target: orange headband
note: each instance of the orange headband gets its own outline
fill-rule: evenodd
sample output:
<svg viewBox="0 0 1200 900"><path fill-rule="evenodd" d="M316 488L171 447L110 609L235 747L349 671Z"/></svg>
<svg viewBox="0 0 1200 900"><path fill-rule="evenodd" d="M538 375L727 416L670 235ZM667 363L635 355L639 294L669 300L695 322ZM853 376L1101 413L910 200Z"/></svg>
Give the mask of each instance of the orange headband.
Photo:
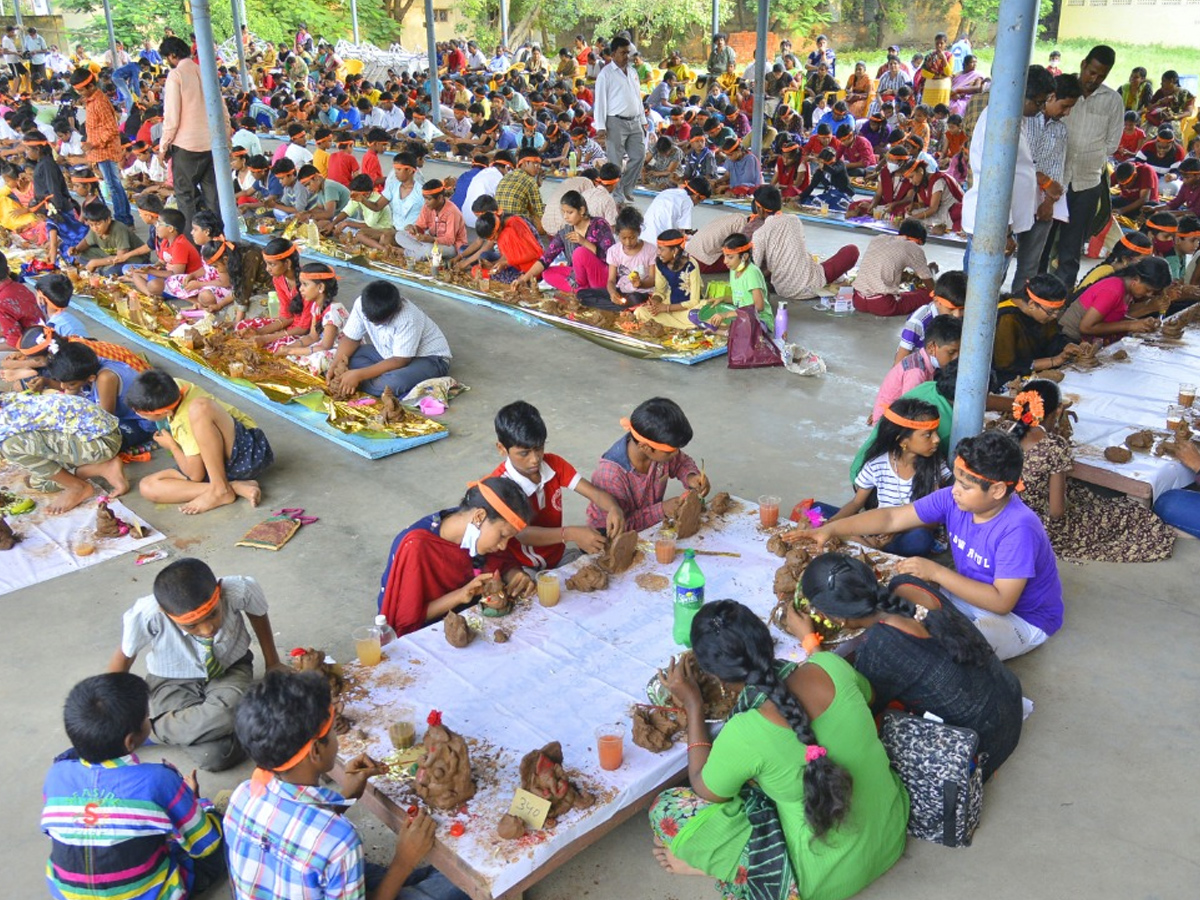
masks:
<svg viewBox="0 0 1200 900"><path fill-rule="evenodd" d="M299 276L300 280L305 280L312 281L333 279L340 280L340 276L332 271L326 272L301 272Z"/></svg>
<svg viewBox="0 0 1200 900"><path fill-rule="evenodd" d="M647 445L653 449L668 453L676 452L678 448L667 444L654 441L646 438L639 434L633 427L629 418L622 418L620 421L621 426L638 442Z"/></svg>
<svg viewBox="0 0 1200 900"><path fill-rule="evenodd" d="M783 152L790 152L799 149L800 145L797 143L787 143L782 145L781 150Z"/></svg>
<svg viewBox="0 0 1200 900"><path fill-rule="evenodd" d="M1123 235L1120 240L1119 243L1137 255L1150 255L1153 251L1153 247L1143 247L1132 243L1126 235Z"/></svg>
<svg viewBox="0 0 1200 900"><path fill-rule="evenodd" d="M1178 230L1176 225L1167 225L1157 224L1149 221L1145 224L1147 228L1161 232L1165 234L1174 234Z"/></svg>
<svg viewBox="0 0 1200 900"><path fill-rule="evenodd" d="M610 179L596 178L597 183L604 185L608 185L617 184L620 179L618 178Z"/></svg>
<svg viewBox="0 0 1200 900"><path fill-rule="evenodd" d="M661 238L657 240L657 245L660 247L685 246L687 240L686 236L682 236L674 239L665 240Z"/></svg>
<svg viewBox="0 0 1200 900"><path fill-rule="evenodd" d="M140 213L154 220L160 219L160 214L156 212L147 210L139 210Z"/></svg>
<svg viewBox="0 0 1200 900"><path fill-rule="evenodd" d="M734 248L728 248L722 247L722 252L746 253L752 250L754 246L753 241L748 241L745 245Z"/></svg>
<svg viewBox="0 0 1200 900"><path fill-rule="evenodd" d="M932 420L914 420L903 417L896 413L888 406L883 412L884 417L890 421L902 427L918 431L932 431L937 429L940 423L940 418L936 418Z"/></svg>
<svg viewBox="0 0 1200 900"><path fill-rule="evenodd" d="M214 263L222 257L227 248L231 246L230 242L226 241L222 241L219 245L217 249L207 261L211 263Z"/></svg>
<svg viewBox="0 0 1200 900"><path fill-rule="evenodd" d="M477 487L483 497L494 510L500 513L507 522L518 531L524 530L527 526L527 522L518 515L500 498L498 494L482 481L469 483L467 487Z"/></svg>
<svg viewBox="0 0 1200 900"><path fill-rule="evenodd" d="M99 178L93 175L94 176L72 176L71 179L74 183L99 183Z"/></svg>
<svg viewBox="0 0 1200 900"><path fill-rule="evenodd" d="M167 614L171 620L180 625L192 625L208 617L218 605L221 595L219 582L210 598L202 604L189 612L178 615Z"/></svg>
<svg viewBox="0 0 1200 900"><path fill-rule="evenodd" d="M53 341L53 331L48 327L43 327L43 337L33 348L18 348L20 353L24 356L33 356L48 348Z"/></svg>
<svg viewBox="0 0 1200 900"><path fill-rule="evenodd" d="M352 138L348 140L340 140L336 142L336 145L340 147L352 147L355 142Z"/></svg>
<svg viewBox="0 0 1200 900"><path fill-rule="evenodd" d="M231 149L231 157L239 157L248 155L248 150L244 147L238 146ZM147 150L150 148L143 148L143 150Z"/></svg>
<svg viewBox="0 0 1200 900"><path fill-rule="evenodd" d="M1135 167L1129 176L1129 177L1123 180L1118 180L1118 184L1123 185L1129 184L1131 182L1137 177L1138 173L1137 169Z"/></svg>
<svg viewBox="0 0 1200 900"><path fill-rule="evenodd" d="M1176 236L1179 238L1189 238L1200 237L1200 231L1193 231L1187 232L1177 231Z"/></svg>
<svg viewBox="0 0 1200 900"><path fill-rule="evenodd" d="M277 254L268 254L264 252L262 255L264 260L271 261L278 261L289 257L297 252L297 247L293 243L287 250Z"/></svg>
<svg viewBox="0 0 1200 900"><path fill-rule="evenodd" d="M703 195L695 188L689 183L685 183L684 187L690 192L697 197L703 199Z"/></svg>
<svg viewBox="0 0 1200 900"><path fill-rule="evenodd" d="M937 304L939 306L946 309L957 309L961 308L946 298L935 294L933 295L933 299Z"/></svg>
<svg viewBox="0 0 1200 900"><path fill-rule="evenodd" d="M1028 299L1045 308L1052 309L1057 309L1062 307L1066 302L1065 298L1057 301L1049 300L1036 295L1027 285L1026 292Z"/></svg>
<svg viewBox="0 0 1200 900"><path fill-rule="evenodd" d="M1011 481L1004 481L980 475L972 470L966 465L961 456L957 456L955 461L955 465L960 468L968 475L980 481L990 484L1001 483L1013 486L1017 492L1023 491L1025 487L1023 480L1019 479L1015 482Z"/></svg>
<svg viewBox="0 0 1200 900"><path fill-rule="evenodd" d="M307 176L300 178L301 183L306 185L312 182L313 179L318 178L321 173L317 172Z"/></svg>
<svg viewBox="0 0 1200 900"><path fill-rule="evenodd" d="M49 142L45 140L23 140L23 144L26 146L49 146Z"/></svg>
<svg viewBox="0 0 1200 900"><path fill-rule="evenodd" d="M435 196L444 193L445 189L443 185L431 188L426 188L422 190L422 195L428 197Z"/></svg>
<svg viewBox="0 0 1200 900"><path fill-rule="evenodd" d="M323 740L328 734L332 727L336 717L334 708L331 703L328 717L314 736L303 745L294 755L282 764L269 770L260 767L255 769L251 779L251 794L258 795L263 792L273 773L288 771L303 762L317 741Z"/></svg>
<svg viewBox="0 0 1200 900"><path fill-rule="evenodd" d="M513 164L506 159L502 158L494 159L494 165L506 167L512 167Z"/></svg>
<svg viewBox="0 0 1200 900"><path fill-rule="evenodd" d="M89 72L88 76L78 83L72 86L76 88L76 89L84 87L95 81L96 77L95 72Z"/></svg>
<svg viewBox="0 0 1200 900"><path fill-rule="evenodd" d="M181 391L180 397L174 403L162 408L152 410L134 411L143 416L152 416L171 413L177 409L183 401L186 391Z"/></svg>

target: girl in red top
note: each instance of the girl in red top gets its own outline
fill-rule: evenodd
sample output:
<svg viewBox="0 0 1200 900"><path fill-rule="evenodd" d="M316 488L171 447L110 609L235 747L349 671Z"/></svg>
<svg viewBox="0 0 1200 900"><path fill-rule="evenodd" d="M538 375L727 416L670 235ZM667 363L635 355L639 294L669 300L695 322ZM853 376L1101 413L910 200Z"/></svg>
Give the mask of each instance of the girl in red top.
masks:
<svg viewBox="0 0 1200 900"><path fill-rule="evenodd" d="M390 143L390 139L386 131L373 127L367 134L367 151L364 155L361 164L361 172L371 177L377 190L382 189L385 183L385 179L379 155L385 151Z"/></svg>
<svg viewBox="0 0 1200 900"><path fill-rule="evenodd" d="M784 199L798 197L808 188L810 181L809 167L801 161L801 144L791 139L786 139L780 149L780 154L776 161L776 172L771 184L778 188Z"/></svg>
<svg viewBox="0 0 1200 900"><path fill-rule="evenodd" d="M1138 126L1138 113L1132 110L1125 113L1122 135L1116 152L1114 156L1118 162L1129 160L1136 156L1145 141L1145 131Z"/></svg>
<svg viewBox="0 0 1200 900"><path fill-rule="evenodd" d="M312 323L312 306L304 301L299 292L300 261L299 250L291 241L283 238L273 238L263 250L264 264L278 298L279 315L274 318L264 316L237 322L236 330L249 332L260 345L275 345L281 338L302 335L310 330Z"/></svg>
<svg viewBox="0 0 1200 900"><path fill-rule="evenodd" d="M459 506L424 517L400 533L393 542L378 594L378 608L398 634L410 633L483 597L489 582L499 575L510 598L529 596L536 586L514 559L502 553L511 539L526 527L531 515L529 501L518 484L506 478L490 477L471 485Z"/></svg>
<svg viewBox="0 0 1200 900"><path fill-rule="evenodd" d="M478 217L475 229L478 237L484 240L494 240L501 257L491 265L491 279L504 283L511 284L541 259L544 250L533 228L525 218L511 214L484 213Z"/></svg>

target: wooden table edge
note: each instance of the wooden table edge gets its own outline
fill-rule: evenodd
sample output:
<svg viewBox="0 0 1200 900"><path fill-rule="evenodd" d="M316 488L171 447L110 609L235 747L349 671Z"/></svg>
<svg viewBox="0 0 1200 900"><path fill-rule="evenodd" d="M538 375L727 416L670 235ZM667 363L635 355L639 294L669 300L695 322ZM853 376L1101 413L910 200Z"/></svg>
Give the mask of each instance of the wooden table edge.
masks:
<svg viewBox="0 0 1200 900"><path fill-rule="evenodd" d="M1153 499L1153 489L1150 483L1129 477L1097 465L1076 460L1071 471L1071 476L1081 481L1121 492L1148 506Z"/></svg>

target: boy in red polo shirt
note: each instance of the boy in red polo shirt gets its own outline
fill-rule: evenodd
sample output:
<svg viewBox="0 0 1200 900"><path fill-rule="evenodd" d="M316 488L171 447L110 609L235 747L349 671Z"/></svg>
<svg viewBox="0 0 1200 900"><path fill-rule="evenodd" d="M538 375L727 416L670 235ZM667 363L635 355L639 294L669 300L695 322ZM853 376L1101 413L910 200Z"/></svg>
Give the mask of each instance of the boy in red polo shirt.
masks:
<svg viewBox="0 0 1200 900"><path fill-rule="evenodd" d="M359 164L352 151L355 140L351 137L338 138L336 145L336 151L329 155L326 177L347 187L350 181L359 170Z"/></svg>
<svg viewBox="0 0 1200 900"><path fill-rule="evenodd" d="M1155 206L1159 200L1159 175L1148 165L1133 161L1128 161L1117 165L1113 175L1113 182L1119 193L1113 200L1113 212L1118 215L1133 217L1139 216L1145 208Z"/></svg>
<svg viewBox="0 0 1200 900"><path fill-rule="evenodd" d="M361 171L371 177L377 190L384 186L385 178L379 155L384 152L390 143L389 135L381 128L371 128L367 135L367 151L364 155L361 164Z"/></svg>
<svg viewBox="0 0 1200 900"><path fill-rule="evenodd" d="M537 409L527 402L518 401L501 408L494 420L498 448L505 460L488 477L504 477L516 482L528 496L532 512L528 527L510 540L505 552L529 569L551 569L563 564L566 541L573 541L583 553L598 553L605 549L608 538L615 537L625 530L625 516L614 498L581 477L571 464L557 455L545 453L547 428ZM586 525L563 527L563 490L572 490L584 497L606 514L606 535Z"/></svg>

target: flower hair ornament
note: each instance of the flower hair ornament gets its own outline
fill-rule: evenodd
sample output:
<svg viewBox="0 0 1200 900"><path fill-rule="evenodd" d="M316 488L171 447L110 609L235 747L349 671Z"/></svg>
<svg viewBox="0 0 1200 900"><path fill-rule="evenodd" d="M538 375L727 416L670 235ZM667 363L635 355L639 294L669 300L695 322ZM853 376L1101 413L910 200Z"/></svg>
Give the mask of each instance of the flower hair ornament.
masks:
<svg viewBox="0 0 1200 900"><path fill-rule="evenodd" d="M1040 394L1032 390L1019 393L1014 400L1012 410L1014 419L1031 427L1035 427L1041 424L1045 417L1044 402Z"/></svg>

